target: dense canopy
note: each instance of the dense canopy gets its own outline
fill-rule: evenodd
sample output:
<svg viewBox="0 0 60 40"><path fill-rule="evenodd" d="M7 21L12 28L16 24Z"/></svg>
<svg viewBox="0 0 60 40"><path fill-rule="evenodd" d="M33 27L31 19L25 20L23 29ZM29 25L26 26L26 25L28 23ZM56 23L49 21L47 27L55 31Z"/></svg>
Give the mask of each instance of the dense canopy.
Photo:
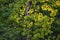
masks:
<svg viewBox="0 0 60 40"><path fill-rule="evenodd" d="M0 0L0 40L60 40L60 0Z"/></svg>

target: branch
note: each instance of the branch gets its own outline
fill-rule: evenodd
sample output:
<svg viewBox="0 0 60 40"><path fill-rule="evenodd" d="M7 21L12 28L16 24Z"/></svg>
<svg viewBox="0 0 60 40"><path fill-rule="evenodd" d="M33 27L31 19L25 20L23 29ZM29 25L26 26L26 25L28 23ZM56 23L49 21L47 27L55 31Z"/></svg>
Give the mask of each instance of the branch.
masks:
<svg viewBox="0 0 60 40"><path fill-rule="evenodd" d="M25 12L24 11L24 16L27 16L28 14L28 12L32 3L32 1L30 0L27 4L27 8Z"/></svg>

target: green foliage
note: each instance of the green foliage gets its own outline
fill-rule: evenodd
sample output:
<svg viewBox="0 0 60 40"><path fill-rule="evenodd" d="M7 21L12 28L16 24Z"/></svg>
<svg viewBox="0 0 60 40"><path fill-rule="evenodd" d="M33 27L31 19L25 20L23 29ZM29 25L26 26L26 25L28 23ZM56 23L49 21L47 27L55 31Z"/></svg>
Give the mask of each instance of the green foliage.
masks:
<svg viewBox="0 0 60 40"><path fill-rule="evenodd" d="M0 0L0 40L27 40L27 36L28 36L30 40L60 40L60 28L59 30L60 26L60 17L59 19L60 15L60 0L33 0L30 2L30 0ZM27 13L29 15L25 15L25 12L27 8L29 8L29 12L28 10ZM28 3L26 2L29 2L32 4L29 6L25 5Z"/></svg>

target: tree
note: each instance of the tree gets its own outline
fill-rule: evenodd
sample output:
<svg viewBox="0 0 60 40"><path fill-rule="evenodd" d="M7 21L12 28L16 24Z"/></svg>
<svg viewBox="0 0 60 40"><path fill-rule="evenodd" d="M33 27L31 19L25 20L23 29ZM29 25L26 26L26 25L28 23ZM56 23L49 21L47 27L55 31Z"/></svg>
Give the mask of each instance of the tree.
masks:
<svg viewBox="0 0 60 40"><path fill-rule="evenodd" d="M59 30L60 26L60 14L59 16L60 12L60 4L59 6L60 1L58 0L27 0L29 1L25 0L0 0L0 40L59 40L60 38L60 28Z"/></svg>

